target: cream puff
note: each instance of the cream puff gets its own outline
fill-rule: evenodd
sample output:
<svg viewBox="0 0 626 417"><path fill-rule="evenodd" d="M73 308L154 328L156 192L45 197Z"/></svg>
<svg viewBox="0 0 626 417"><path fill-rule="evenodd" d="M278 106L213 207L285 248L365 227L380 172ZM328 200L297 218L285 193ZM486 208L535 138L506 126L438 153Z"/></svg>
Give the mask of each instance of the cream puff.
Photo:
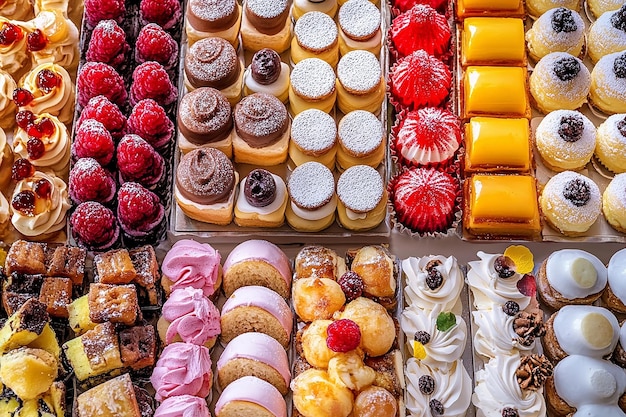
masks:
<svg viewBox="0 0 626 417"><path fill-rule="evenodd" d="M258 168L251 171L240 183L238 196L236 202L234 214L234 220L237 225L244 227L280 227L284 222L284 215L288 200L287 189L285 183L281 177L266 170Z"/></svg>
<svg viewBox="0 0 626 417"><path fill-rule="evenodd" d="M615 173L619 173L626 172L626 114L615 114L610 116L598 126L596 137L596 142L595 155L603 166Z"/></svg>
<svg viewBox="0 0 626 417"><path fill-rule="evenodd" d="M621 8L603 13L591 26L587 34L587 45L588 55L594 64L604 56L613 53L623 51L626 47L626 4L622 4Z"/></svg>
<svg viewBox="0 0 626 417"><path fill-rule="evenodd" d="M220 91L210 87L201 87L184 95L179 104L177 121L180 134L177 145L183 154L202 146L207 146L215 148L225 153L228 158L232 158L232 148L233 128L232 111L229 101Z"/></svg>
<svg viewBox="0 0 626 417"><path fill-rule="evenodd" d="M202 222L223 225L228 225L232 220L236 186L238 182L238 174L229 158L222 152L214 148L206 147L201 147L181 156L176 172L174 195L180 208L188 217Z"/></svg>
<svg viewBox="0 0 626 417"><path fill-rule="evenodd" d="M294 36L291 42L291 59L294 64L308 58L318 58L330 64L333 68L337 65L339 58L338 33L337 25L331 17L321 12L313 11L305 14L295 23L294 30Z"/></svg>
<svg viewBox="0 0 626 417"><path fill-rule="evenodd" d="M294 0L292 6L291 15L294 21L296 21L303 15L308 12L315 11L321 12L326 14L333 18L334 18L337 12L338 8L337 0Z"/></svg>
<svg viewBox="0 0 626 417"><path fill-rule="evenodd" d="M330 169L318 162L312 161L296 167L291 173L287 181L290 200L286 212L287 223L294 229L302 232L316 232L327 228L334 222L337 203L337 197L334 177Z"/></svg>
<svg viewBox="0 0 626 417"><path fill-rule="evenodd" d="M382 101L385 99L386 89L386 85L378 59L373 53L361 50L349 52L341 58L337 66L337 80L336 84L337 92L337 102L339 110L345 114L355 110L364 110L376 114L380 113Z"/></svg>
<svg viewBox="0 0 626 417"><path fill-rule="evenodd" d="M338 16L339 42L339 49L340 55L344 55L353 50L367 50L377 56L380 53L382 41L381 18L381 12L373 3L367 0L349 0L340 7Z"/></svg>
<svg viewBox="0 0 626 417"><path fill-rule="evenodd" d="M291 22L289 18L290 9L288 0L247 0L244 4L244 9L240 32L243 48L248 51L255 52L264 48L269 48L281 53L289 49L291 38Z"/></svg>
<svg viewBox="0 0 626 417"><path fill-rule="evenodd" d="M562 7L558 7L549 10L540 16L533 24L531 28L527 31L525 36L529 55L534 61L538 61L546 55L553 52L566 52L572 55L580 58L584 51L585 39L585 25L579 13L573 10Z"/></svg>
<svg viewBox="0 0 626 417"><path fill-rule="evenodd" d="M289 82L290 70L289 65L281 61L280 55L275 51L267 47L256 52L253 56L250 64L244 73L243 86L243 92L245 96L259 92L273 95L286 104L289 99Z"/></svg>
<svg viewBox="0 0 626 417"><path fill-rule="evenodd" d="M587 0L586 2L588 7L592 14L596 19L600 17L603 13L610 11L618 10L623 3L623 0Z"/></svg>
<svg viewBox="0 0 626 417"><path fill-rule="evenodd" d="M386 214L387 200L387 191L380 173L375 169L367 165L355 165L344 171L338 179L337 186L338 205L337 209L338 221L345 229L356 231L363 231L375 228L384 220Z"/></svg>
<svg viewBox="0 0 626 417"><path fill-rule="evenodd" d="M339 148L337 154L337 167L341 171L355 165L368 165L375 168L381 163L384 157L385 149L385 137L381 121L373 114L369 112L361 110L355 110L345 115L340 121L338 127Z"/></svg>
<svg viewBox="0 0 626 417"><path fill-rule="evenodd" d="M337 254L337 252L333 249L319 245L306 245L299 251L294 260L294 279L307 278L311 277L328 278L337 281L346 271L345 259Z"/></svg>
<svg viewBox="0 0 626 417"><path fill-rule="evenodd" d="M626 233L626 173L622 173L614 176L602 194L602 210L605 220L616 230L622 233ZM626 314L626 307L624 311Z"/></svg>
<svg viewBox="0 0 626 417"><path fill-rule="evenodd" d="M334 118L327 113L313 108L304 111L296 115L292 121L291 132L291 139L289 145L289 156L291 160L297 166L301 165L306 162L315 161L322 163L330 169L334 169L336 160L337 144L337 127Z"/></svg>
<svg viewBox="0 0 626 417"><path fill-rule="evenodd" d="M607 54L598 60L591 73L591 84L589 94L589 100L590 104L607 114L626 113L626 100L624 100L624 95L626 91L626 51Z"/></svg>
<svg viewBox="0 0 626 417"><path fill-rule="evenodd" d="M185 15L185 29L189 46L202 39L210 37L217 37L225 39L231 43L236 48L239 42L239 32L242 16L242 6L235 0L220 0L208 2L201 0L190 0L187 4Z"/></svg>
<svg viewBox="0 0 626 417"><path fill-rule="evenodd" d="M333 68L326 62L318 58L309 58L301 61L294 66L290 76L289 98L290 106L290 111L294 116L309 108L315 108L330 113L334 107L337 95L335 84L336 77Z"/></svg>
<svg viewBox="0 0 626 417"><path fill-rule="evenodd" d="M285 105L275 96L263 93L255 93L242 99L236 106L234 112L234 119L235 131L233 142L234 161L238 163L246 163L261 166L273 166L284 162L287 158L290 130L290 119Z"/></svg>

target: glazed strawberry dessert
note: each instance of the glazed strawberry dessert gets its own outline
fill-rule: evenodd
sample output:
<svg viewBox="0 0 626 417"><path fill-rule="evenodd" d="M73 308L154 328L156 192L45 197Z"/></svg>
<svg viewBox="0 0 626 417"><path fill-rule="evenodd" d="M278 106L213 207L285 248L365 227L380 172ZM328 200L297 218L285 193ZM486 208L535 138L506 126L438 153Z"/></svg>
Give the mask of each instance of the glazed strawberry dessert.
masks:
<svg viewBox="0 0 626 417"><path fill-rule="evenodd" d="M140 7L140 16L143 23L155 23L167 30L175 26L180 20L182 16L181 8L181 4L179 0L141 0Z"/></svg>
<svg viewBox="0 0 626 417"><path fill-rule="evenodd" d="M151 23L141 28L137 39L135 49L135 60L140 64L149 61L155 61L161 64L166 69L170 69L176 65L178 53L178 43L173 39L171 35L158 25Z"/></svg>
<svg viewBox="0 0 626 417"><path fill-rule="evenodd" d="M151 145L139 136L134 134L129 134L124 136L118 145L116 154L117 158L117 166L120 179L120 183L129 182L136 182L149 189L153 189L159 185L165 177L165 163L163 157L158 153L154 149Z"/></svg>
<svg viewBox="0 0 626 417"><path fill-rule="evenodd" d="M420 109L403 113L397 121L397 125L393 129L394 135L393 144L396 156L402 164L412 166L444 164L453 157L461 142L461 130L459 118L447 110L435 107L426 107Z"/></svg>
<svg viewBox="0 0 626 417"><path fill-rule="evenodd" d="M445 16L439 13L432 7L426 4L417 4L394 19L389 30L389 35L392 45L400 56L406 56L415 51L421 49L435 56L440 56L449 51L451 34L451 29Z"/></svg>
<svg viewBox="0 0 626 417"><path fill-rule="evenodd" d="M134 107L128 119L128 131L140 136L158 151L164 153L168 149L170 144L173 142L174 128L173 122L168 118L164 109L155 101L151 99L145 99L138 102Z"/></svg>
<svg viewBox="0 0 626 417"><path fill-rule="evenodd" d="M172 83L167 72L163 66L157 62L153 61L148 61L136 67L132 75L133 80L130 91L130 102L133 106L142 99L152 99L162 106L167 106L173 103L177 100L178 93L177 89Z"/></svg>
<svg viewBox="0 0 626 417"><path fill-rule="evenodd" d="M93 119L88 119L83 121L78 129L76 130L74 140L71 147L71 152L72 160L76 161L81 158L94 158L101 166L107 166L112 161L115 151L115 146L111 135L106 129L103 124Z"/></svg>
<svg viewBox="0 0 626 417"><path fill-rule="evenodd" d="M94 27L101 21L110 19L114 20L118 23L121 23L126 12L125 4L125 0L84 0L84 16L88 26L90 27Z"/></svg>
<svg viewBox="0 0 626 417"><path fill-rule="evenodd" d="M113 211L100 203L92 201L88 201L78 205L70 218L70 223L73 237L77 244L90 250L108 250L115 246L119 243L120 233L119 225Z"/></svg>
<svg viewBox="0 0 626 417"><path fill-rule="evenodd" d="M83 121L90 119L93 119L103 124L106 129L110 133L114 140L119 140L126 132L126 125L127 121L125 116L123 115L118 106L114 104L103 95L99 95L90 99L89 101L82 111L76 125L79 128Z"/></svg>
<svg viewBox="0 0 626 417"><path fill-rule="evenodd" d="M165 228L165 210L157 195L135 182L126 182L118 189L118 201L117 214L119 222L122 228L124 239L126 244L135 246L137 245L157 242Z"/></svg>
<svg viewBox="0 0 626 417"><path fill-rule="evenodd" d="M87 62L81 69L78 75L77 80L78 102L80 106L86 106L90 99L99 95L103 95L113 103L121 107L125 104L128 98L123 78L112 66L99 62Z"/></svg>
<svg viewBox="0 0 626 417"><path fill-rule="evenodd" d="M73 165L69 175L69 196L76 205L88 201L95 201L104 204L108 204L112 202L115 196L116 190L116 184L110 172L105 169L93 158L81 158Z"/></svg>
<svg viewBox="0 0 626 417"><path fill-rule="evenodd" d="M422 50L418 50L401 59L392 66L389 76L392 99L403 107L417 108L427 106L439 106L447 97L451 88L452 78L450 70L442 61Z"/></svg>
<svg viewBox="0 0 626 417"><path fill-rule="evenodd" d="M98 23L92 33L86 54L86 60L105 63L117 69L122 67L130 50L124 30L113 20L103 20Z"/></svg>

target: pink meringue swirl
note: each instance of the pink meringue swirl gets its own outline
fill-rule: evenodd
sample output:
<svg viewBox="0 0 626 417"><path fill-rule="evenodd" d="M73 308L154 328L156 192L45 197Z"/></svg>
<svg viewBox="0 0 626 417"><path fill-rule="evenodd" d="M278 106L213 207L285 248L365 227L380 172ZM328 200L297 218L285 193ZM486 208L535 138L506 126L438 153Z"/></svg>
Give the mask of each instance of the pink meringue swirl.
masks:
<svg viewBox="0 0 626 417"><path fill-rule="evenodd" d="M176 335L180 335L181 339L185 342L199 345L203 345L208 340L217 336L221 333L220 318L220 312L215 306L203 293L202 289L197 289L190 287L183 289L177 289L171 293L169 298L164 304L162 310L162 315L170 324L166 332L166 343L171 344Z"/></svg>
<svg viewBox="0 0 626 417"><path fill-rule="evenodd" d="M210 413L205 399L196 396L186 395L181 395L168 398L163 401L155 411L154 417L210 417Z"/></svg>
<svg viewBox="0 0 626 417"><path fill-rule="evenodd" d="M172 291L181 288L191 287L195 288L202 289L205 296L210 296L217 290L216 285L218 280L221 257L218 251L208 244L204 244L191 240L184 239L175 243L167 254L162 264L162 272L167 278L173 282Z"/></svg>
<svg viewBox="0 0 626 417"><path fill-rule="evenodd" d="M182 342L178 342L166 346L155 366L150 381L156 392L155 399L160 402L170 397L182 395L193 395L201 397L207 397L211 390L212 384L212 364L209 351L206 347Z"/></svg>

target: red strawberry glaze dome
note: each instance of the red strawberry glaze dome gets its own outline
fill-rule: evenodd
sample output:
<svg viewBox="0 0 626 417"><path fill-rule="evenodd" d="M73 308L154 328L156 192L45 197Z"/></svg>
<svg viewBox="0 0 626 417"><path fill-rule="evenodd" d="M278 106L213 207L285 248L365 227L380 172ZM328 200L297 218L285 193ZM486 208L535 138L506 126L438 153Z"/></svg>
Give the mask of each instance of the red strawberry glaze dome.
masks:
<svg viewBox="0 0 626 417"><path fill-rule="evenodd" d="M70 217L70 222L72 235L78 245L91 250L108 250L114 246L119 242L120 232L120 228L118 223L112 210L104 206L100 203L92 201L80 203Z"/></svg>
<svg viewBox="0 0 626 417"><path fill-rule="evenodd" d="M434 165L446 163L452 158L459 147L461 142L461 129L459 119L449 111L438 107L427 107L401 113L393 130L394 134L393 146L400 163L410 166Z"/></svg>
<svg viewBox="0 0 626 417"><path fill-rule="evenodd" d="M117 165L120 178L122 183L130 181L139 183L148 188L150 188L158 183L163 177L165 170L165 163L163 157L158 153L154 149L151 145L139 136L134 134L128 134L122 138L117 148Z"/></svg>
<svg viewBox="0 0 626 417"><path fill-rule="evenodd" d="M128 120L128 131L140 136L154 147L157 151L161 151L167 147L172 140L174 132L174 126L172 121L168 118L164 109L155 101L151 99L145 99L138 102L133 109Z"/></svg>
<svg viewBox="0 0 626 417"><path fill-rule="evenodd" d="M134 182L126 182L119 187L118 194L118 204L117 211L118 219L124 233L131 237L139 239L149 236L159 231L165 219L165 212L164 207L158 196L141 185Z"/></svg>
<svg viewBox="0 0 626 417"><path fill-rule="evenodd" d="M137 39L135 49L135 58L138 63L143 63L147 61L155 61L161 63L166 69L170 69L177 63L178 49L178 43L173 39L171 35L164 30L157 24L151 23L141 28Z"/></svg>
<svg viewBox="0 0 626 417"><path fill-rule="evenodd" d="M97 160L90 158L79 158L71 169L69 176L69 194L74 203L79 204L88 201L96 201L105 204L109 203L114 199L116 191L116 184L111 174L100 165Z"/></svg>
<svg viewBox="0 0 626 417"><path fill-rule="evenodd" d="M411 168L404 171L390 182L390 199L395 210L397 220L403 225L415 232L426 233L445 232L453 223L457 197L459 193L459 182L451 174L431 168Z"/></svg>
<svg viewBox="0 0 626 417"><path fill-rule="evenodd" d="M155 23L167 30L173 27L182 18L181 5L180 0L141 0L140 7L140 17L144 23Z"/></svg>
<svg viewBox="0 0 626 417"><path fill-rule="evenodd" d="M126 12L125 4L125 0L84 0L84 11L85 19L89 27L94 27L101 21L111 19L119 23L122 21Z"/></svg>
<svg viewBox="0 0 626 417"><path fill-rule="evenodd" d="M392 100L403 107L417 108L427 106L438 106L445 100L449 93L452 81L452 76L448 67L440 60L422 50L418 50L396 62L392 67L389 75Z"/></svg>
<svg viewBox="0 0 626 417"><path fill-rule="evenodd" d="M89 61L103 62L115 68L120 68L125 61L130 48L126 40L126 36L124 30L113 20L103 20L98 23L92 33L86 54L86 60Z"/></svg>
<svg viewBox="0 0 626 417"><path fill-rule="evenodd" d="M78 101L80 106L86 106L90 99L99 95L103 95L113 103L119 106L123 106L126 102L128 98L123 78L114 68L107 64L99 62L87 62L81 69L78 75L77 80Z"/></svg>
<svg viewBox="0 0 626 417"><path fill-rule="evenodd" d="M72 159L76 161L81 158L91 157L98 161L100 165L105 166L109 164L114 156L115 146L111 135L101 122L91 119L86 119L76 131L74 139L71 148Z"/></svg>
<svg viewBox="0 0 626 417"><path fill-rule="evenodd" d="M416 50L421 49L435 56L440 56L449 51L451 33L451 29L445 16L439 13L431 6L424 4L417 4L394 19L389 30L389 34L392 45L400 56L406 56Z"/></svg>
<svg viewBox="0 0 626 417"><path fill-rule="evenodd" d="M449 2L446 0L392 0L391 3L393 8L397 9L401 12L405 12L412 8L415 4L424 4L428 5L437 10L443 11Z"/></svg>
<svg viewBox="0 0 626 417"><path fill-rule="evenodd" d="M161 105L166 106L173 103L177 100L178 93L177 89L172 83L167 72L163 66L157 62L153 61L148 61L136 67L132 74L133 81L130 91L130 101L133 106L141 100L151 98Z"/></svg>
<svg viewBox="0 0 626 417"><path fill-rule="evenodd" d="M100 95L90 99L86 107L83 109L77 122L77 129L81 125L84 120L90 119L94 119L103 124L115 140L118 140L125 134L127 121L126 118L117 106L110 101L104 96Z"/></svg>

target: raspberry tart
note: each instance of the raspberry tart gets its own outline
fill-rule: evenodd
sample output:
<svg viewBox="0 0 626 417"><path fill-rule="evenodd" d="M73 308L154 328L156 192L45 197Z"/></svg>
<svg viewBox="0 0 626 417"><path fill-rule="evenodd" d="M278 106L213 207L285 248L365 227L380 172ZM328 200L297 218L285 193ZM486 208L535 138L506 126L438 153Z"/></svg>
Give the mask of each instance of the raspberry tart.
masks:
<svg viewBox="0 0 626 417"><path fill-rule="evenodd" d="M90 119L93 119L103 124L103 125L110 133L114 140L118 140L126 133L127 123L126 116L122 113L117 105L113 103L106 97L102 95L100 95L90 99L86 107L84 107L76 124L76 128L80 127L83 121Z"/></svg>
<svg viewBox="0 0 626 417"><path fill-rule="evenodd" d="M423 4L417 4L406 12L398 16L393 22L389 30L389 36L393 47L400 57L408 55L417 50L421 49L435 56L441 56L447 53L450 47L451 30L449 25L445 16L437 12L433 7Z"/></svg>
<svg viewBox="0 0 626 417"><path fill-rule="evenodd" d="M146 141L139 136L134 134L128 134L122 138L117 147L117 165L120 183L130 182L136 182L149 189L153 190L163 197L166 188L165 181L166 177L165 162L162 156Z"/></svg>
<svg viewBox="0 0 626 417"><path fill-rule="evenodd" d="M123 77L112 67L104 63L96 62L88 62L83 66L78 74L77 80L78 104L83 107L86 106L90 99L97 96L102 95L115 104L120 107L125 105L128 98Z"/></svg>
<svg viewBox="0 0 626 417"><path fill-rule="evenodd" d="M70 217L70 224L73 238L79 246L87 248L91 250L108 250L118 245L120 236L120 229L116 218L112 210L95 201L87 201L78 205Z"/></svg>
<svg viewBox="0 0 626 417"><path fill-rule="evenodd" d="M94 158L80 158L73 166L69 175L69 194L72 200L76 204L80 204L87 201L95 201L104 204L110 204L114 199L116 192L116 184L111 173L104 169Z"/></svg>
<svg viewBox="0 0 626 417"><path fill-rule="evenodd" d="M118 198L117 216L122 229L122 233L125 245L133 246L138 246L144 244L155 244L159 242L163 236L166 224L165 209L158 196L141 185L134 182L126 182L119 187L117 199Z"/></svg>
<svg viewBox="0 0 626 417"><path fill-rule="evenodd" d="M136 67L132 74L133 81L130 90L130 102L133 106L141 100L150 98L154 100L159 104L163 106L167 106L175 102L178 96L178 90L172 83L167 72L163 66L157 62L153 61L148 61Z"/></svg>
<svg viewBox="0 0 626 417"><path fill-rule="evenodd" d="M443 164L451 160L461 143L461 131L459 119L447 110L435 107L426 107L401 114L394 129L393 149L400 162L405 165L414 166Z"/></svg>
<svg viewBox="0 0 626 417"><path fill-rule="evenodd" d="M171 35L158 25L154 23L150 23L141 29L137 38L135 46L135 61L140 64L149 61L155 61L161 64L165 69L169 70L176 66L178 54L178 43L173 39Z"/></svg>
<svg viewBox="0 0 626 417"><path fill-rule="evenodd" d="M119 70L124 66L128 54L130 50L124 30L113 20L103 20L98 23L92 33L86 54L86 60L89 61L105 63Z"/></svg>
<svg viewBox="0 0 626 417"><path fill-rule="evenodd" d="M114 20L118 23L122 22L126 13L125 2L124 0L84 0L84 10L85 20L88 27L94 27L102 20L106 20L110 19Z"/></svg>
<svg viewBox="0 0 626 417"><path fill-rule="evenodd" d="M173 141L174 133L174 126L172 121L168 118L164 109L155 101L151 99L145 99L138 102L134 107L129 117L127 126L129 132L140 136L162 154L166 154Z"/></svg>
<svg viewBox="0 0 626 417"><path fill-rule="evenodd" d="M390 182L390 200L395 211L397 221L414 232L421 233L431 233L444 232L452 226L457 205L457 198L460 193L458 180L448 173L431 168L410 168L403 172Z"/></svg>
<svg viewBox="0 0 626 417"><path fill-rule="evenodd" d="M106 129L102 123L92 119L89 119L84 121L76 131L74 139L71 148L72 159L76 160L80 158L90 157L96 159L99 164L103 166L109 165L113 158L115 151L115 146L111 135Z"/></svg>

